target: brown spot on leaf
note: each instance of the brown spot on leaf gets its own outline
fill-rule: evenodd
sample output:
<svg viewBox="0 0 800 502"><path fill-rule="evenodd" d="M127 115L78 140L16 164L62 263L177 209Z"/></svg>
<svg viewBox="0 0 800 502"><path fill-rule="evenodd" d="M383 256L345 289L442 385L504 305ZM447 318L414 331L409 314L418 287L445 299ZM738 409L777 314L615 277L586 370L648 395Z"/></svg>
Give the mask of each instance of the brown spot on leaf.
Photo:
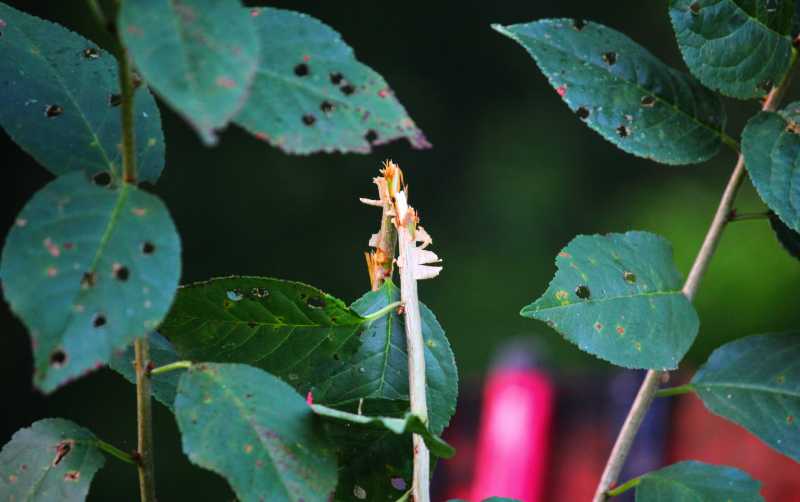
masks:
<svg viewBox="0 0 800 502"><path fill-rule="evenodd" d="M79 480L80 476L80 472L75 470L71 470L73 471L68 471L64 476L64 481L70 481L75 482Z"/></svg>
<svg viewBox="0 0 800 502"><path fill-rule="evenodd" d="M355 88L352 84L348 83L340 87L341 92L346 95L349 96L355 93Z"/></svg>
<svg viewBox="0 0 800 502"><path fill-rule="evenodd" d="M575 289L575 293L578 298L584 299L588 299L591 295L591 293L589 287L585 285L580 285Z"/></svg>
<svg viewBox="0 0 800 502"><path fill-rule="evenodd" d="M63 109L60 105L52 104L45 107L45 116L49 118L53 118L59 116L63 113Z"/></svg>
<svg viewBox="0 0 800 502"><path fill-rule="evenodd" d="M60 367L64 365L67 359L66 353L62 350L57 350L50 354L50 365L56 367Z"/></svg>
<svg viewBox="0 0 800 502"><path fill-rule="evenodd" d="M586 25L586 21L582 19L574 19L572 23L574 29L581 32Z"/></svg>
<svg viewBox="0 0 800 502"><path fill-rule="evenodd" d="M624 335L625 331L625 328L623 327L624 326L618 325L616 327L616 332L620 335Z"/></svg>
<svg viewBox="0 0 800 502"><path fill-rule="evenodd" d="M80 283L82 288L87 288L93 287L96 283L96 274L93 272L85 272L82 277Z"/></svg>
<svg viewBox="0 0 800 502"><path fill-rule="evenodd" d="M625 281L631 284L635 283L637 279L635 274L631 272L627 271L623 272L623 277Z"/></svg>
<svg viewBox="0 0 800 502"><path fill-rule="evenodd" d="M110 107L116 107L120 105L122 101L122 97L121 94L110 94L108 102Z"/></svg>
<svg viewBox="0 0 800 502"><path fill-rule="evenodd" d="M61 440L56 447L56 453L52 463L53 467L54 466L58 465L71 451L74 445L74 440Z"/></svg>
<svg viewBox="0 0 800 502"><path fill-rule="evenodd" d="M576 114L580 120L586 120L589 116L590 115L590 111L585 107L581 106L576 110Z"/></svg>
<svg viewBox="0 0 800 502"><path fill-rule="evenodd" d="M47 237L49 238L44 239L43 244L51 256L56 257L60 256L60 249L58 245L53 242L51 238Z"/></svg>
<svg viewBox="0 0 800 502"><path fill-rule="evenodd" d="M367 142L371 144L375 142L378 138L378 134L375 130L371 129L369 130L368 130L364 137Z"/></svg>
<svg viewBox="0 0 800 502"><path fill-rule="evenodd" d="M330 79L331 83L338 86L342 81L344 77L343 76L340 72L335 72L330 74Z"/></svg>
<svg viewBox="0 0 800 502"><path fill-rule="evenodd" d="M655 97L650 95L646 95L641 98L640 102L641 106L646 107L653 107L655 103Z"/></svg>
<svg viewBox="0 0 800 502"><path fill-rule="evenodd" d="M130 275L130 272L128 268L118 263L114 263L112 266L112 273L115 279L123 282L127 281Z"/></svg>
<svg viewBox="0 0 800 502"><path fill-rule="evenodd" d="M310 114L304 114L302 117L302 121L304 125L309 126L313 126L316 121L316 117L314 115Z"/></svg>
<svg viewBox="0 0 800 502"><path fill-rule="evenodd" d="M228 89L232 89L236 87L236 82L230 78L226 76L219 76L216 80L216 85L223 88Z"/></svg>
<svg viewBox="0 0 800 502"><path fill-rule="evenodd" d="M622 138L628 137L630 133L630 132L629 128L625 125L620 125L616 130L617 134Z"/></svg>
<svg viewBox="0 0 800 502"><path fill-rule="evenodd" d="M334 110L334 106L330 101L324 100L320 105L320 109L323 113L328 114L329 114Z"/></svg>
<svg viewBox="0 0 800 502"><path fill-rule="evenodd" d="M92 323L93 327L98 328L99 328L107 324L107 319L105 315L101 313L97 313L94 317Z"/></svg>
<svg viewBox="0 0 800 502"><path fill-rule="evenodd" d="M594 325L594 329L599 332L602 331L603 327L602 323L598 322L597 321Z"/></svg>
<svg viewBox="0 0 800 502"><path fill-rule="evenodd" d="M700 11L701 7L698 1L695 1L691 3L689 7L690 11L693 15L698 15Z"/></svg>
<svg viewBox="0 0 800 502"><path fill-rule="evenodd" d="M111 182L111 177L110 173L106 171L101 172L97 173L92 177L92 181L95 185L103 187L108 186Z"/></svg>

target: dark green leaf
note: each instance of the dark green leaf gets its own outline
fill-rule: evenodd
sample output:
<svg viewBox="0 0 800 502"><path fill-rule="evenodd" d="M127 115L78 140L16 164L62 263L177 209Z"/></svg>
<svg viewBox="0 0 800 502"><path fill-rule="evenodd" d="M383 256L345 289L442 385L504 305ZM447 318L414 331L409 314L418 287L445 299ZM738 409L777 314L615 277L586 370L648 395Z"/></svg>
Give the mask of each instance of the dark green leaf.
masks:
<svg viewBox="0 0 800 502"><path fill-rule="evenodd" d="M692 383L709 410L742 426L773 448L800 462L800 364L800 332L749 336L724 345L713 352L706 364L695 374Z"/></svg>
<svg viewBox="0 0 800 502"><path fill-rule="evenodd" d="M18 430L0 452L0 495L4 501L25 502L73 502L85 500L94 475L104 465L105 457L95 445L96 441L95 436L89 431L67 420L54 418L37 421L28 428Z"/></svg>
<svg viewBox="0 0 800 502"><path fill-rule="evenodd" d="M327 369L335 354L344 359L357 350L360 343L357 333L363 329L364 320L341 301L313 287L300 283L260 277L230 277L215 279L180 287L174 305L160 330L161 334L171 341L182 358L197 361L238 362L256 366L284 379L304 395Z"/></svg>
<svg viewBox="0 0 800 502"><path fill-rule="evenodd" d="M553 86L572 110L594 130L626 152L667 164L690 164L704 161L714 156L719 150L725 122L725 113L718 98L687 75L670 68L623 34L596 23L558 19L547 19L531 23L508 26L493 25L494 29L518 42L530 53Z"/></svg>
<svg viewBox="0 0 800 502"><path fill-rule="evenodd" d="M92 175L101 172L109 172L117 176L121 175L121 124L119 107L113 105L119 92L116 61L112 55L98 48L96 44L57 24L34 17L0 3L0 19L3 23L0 51L0 73L3 90L0 94L0 123L12 139L47 169L56 175L79 170ZM152 96L144 88L137 91L134 104L136 148L140 180L156 182L164 166L164 142L159 111Z"/></svg>
<svg viewBox="0 0 800 502"><path fill-rule="evenodd" d="M119 30L139 71L165 101L186 117L207 144L216 143L214 130L225 126L244 103L254 77L259 55L258 39L253 22L237 0L194 0L190 2L166 0L136 0L122 3L119 19Z"/></svg>
<svg viewBox="0 0 800 502"><path fill-rule="evenodd" d="M310 407L291 387L269 374L251 366L235 364L198 364L181 375L175 406L176 418L182 434L183 449L193 463L225 476L241 502L265 500L274 501L327 501L335 488L337 467L334 452L326 439Z"/></svg>
<svg viewBox="0 0 800 502"><path fill-rule="evenodd" d="M794 9L794 0L671 0L669 10L673 26L682 55L692 74L708 87L729 96L744 99L766 96L772 86L781 82L789 67L792 55L792 43L789 35Z"/></svg>
<svg viewBox="0 0 800 502"><path fill-rule="evenodd" d="M788 227L796 231L800 231L800 170L795 167L800 160L800 106L800 102L794 102L778 112L761 112L749 120L742 137L742 149L747 169L751 179L762 200L778 215Z"/></svg>
<svg viewBox="0 0 800 502"><path fill-rule="evenodd" d="M695 310L681 291L682 280L673 263L671 246L664 238L644 232L575 237L556 257L558 270L547 290L538 300L522 309L521 315L545 321L581 349L617 365L631 368L674 369L690 347L698 331L699 323Z"/></svg>
<svg viewBox="0 0 800 502"><path fill-rule="evenodd" d="M700 502L709 501L763 502L760 492L760 483L752 479L744 472L736 468L707 464L695 461L684 461L643 475L636 489L636 502Z"/></svg>
<svg viewBox="0 0 800 502"><path fill-rule="evenodd" d="M421 435L432 454L442 458L450 458L456 453L453 448L436 435L432 433L418 416L408 413L402 418L360 415L342 411L320 405L312 405L314 412L328 421L336 424L335 428L343 429L345 433L333 438L333 442L340 440L349 443L361 443L358 439L351 426L356 426L374 429L385 430L397 435L405 435L408 439L407 444L411 445L411 434ZM399 456L408 452L398 452ZM347 426L342 428L341 425Z"/></svg>
<svg viewBox="0 0 800 502"><path fill-rule="evenodd" d="M408 408L408 356L406 350L406 337L403 317L394 311L372 322L361 336L362 343L355 354L348 358L330 362L330 372L314 386L314 401L330 406L343 407L353 410L363 400L360 405L365 413L390 413L386 401L400 401L397 411L402 415ZM426 306L421 304L422 334L425 340L426 374L431 431L435 434L441 434L455 411L458 389L458 377L454 356L443 330L433 314ZM379 291L369 292L353 303L352 309L359 314L367 315L401 299L399 289L388 280Z"/></svg>
<svg viewBox="0 0 800 502"><path fill-rule="evenodd" d="M12 309L28 327L33 342L35 363L34 381L39 388L47 392L109 361L114 351L122 350L136 338L155 329L167 313L177 287L180 274L180 242L174 225L163 203L155 197L127 183L112 189L99 187L89 182L84 173L76 172L59 177L35 194L19 215L7 238L0 265L4 294Z"/></svg>
<svg viewBox="0 0 800 502"><path fill-rule="evenodd" d="M338 33L315 18L295 12L270 8L256 9L251 12L260 36L261 58L255 82L246 105L234 120L259 138L289 153L305 154L322 151L369 153L373 146L406 137L414 148L429 148L429 144L381 76L357 60L351 48L343 42Z"/></svg>
<svg viewBox="0 0 800 502"><path fill-rule="evenodd" d="M787 252L792 256L800 260L800 233L787 227L774 212L770 211L769 214L769 222L778 240Z"/></svg>
<svg viewBox="0 0 800 502"><path fill-rule="evenodd" d="M151 376L151 390L154 397L171 410L173 410L174 401L181 372L172 371L165 373ZM155 367L163 366L178 361L179 357L168 340L156 332L148 334L150 360ZM109 367L120 374L131 383L136 384L136 375L134 367L135 354L133 345L129 345L124 352L115 353L109 362Z"/></svg>

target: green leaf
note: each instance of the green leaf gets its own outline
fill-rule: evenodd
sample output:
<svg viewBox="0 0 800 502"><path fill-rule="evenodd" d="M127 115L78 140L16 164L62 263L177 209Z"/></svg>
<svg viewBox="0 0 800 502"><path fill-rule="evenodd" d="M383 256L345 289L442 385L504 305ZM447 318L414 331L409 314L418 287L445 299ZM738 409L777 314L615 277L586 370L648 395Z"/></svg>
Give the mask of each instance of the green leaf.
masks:
<svg viewBox="0 0 800 502"><path fill-rule="evenodd" d="M357 350L360 343L357 333L362 330L365 321L341 301L313 287L300 283L260 277L226 277L192 284L179 289L174 305L160 330L161 334L171 341L182 358L197 361L237 362L256 366L284 379L304 395L327 369L334 357L346 358Z"/></svg>
<svg viewBox="0 0 800 502"><path fill-rule="evenodd" d="M418 416L408 413L402 418L375 416L367 416L355 414L319 405L312 405L313 412L336 425L333 430L339 429L339 433L336 438L332 438L334 443L338 440L351 444L356 443L360 445L364 443L358 440L358 434L353 432L353 425L368 428L385 430L394 434L407 436L407 444L411 445L411 434L421 435L432 454L442 458L452 458L456 451L438 436L431 432L425 424ZM400 452L401 456L405 452Z"/></svg>
<svg viewBox="0 0 800 502"><path fill-rule="evenodd" d="M0 94L0 124L14 141L48 170L57 175L75 171L83 171L91 175L106 171L121 178L121 123L119 106L115 106L119 95L118 66L112 55L98 48L96 44L57 24L31 16L0 3L2 38L0 45L0 80L3 90ZM164 166L165 148L159 111L150 93L144 87L136 93L134 105L136 149L140 181L156 182Z"/></svg>
<svg viewBox="0 0 800 502"><path fill-rule="evenodd" d="M774 212L770 211L768 216L770 224L778 240L787 252L792 256L800 260L800 233L787 227Z"/></svg>
<svg viewBox="0 0 800 502"><path fill-rule="evenodd" d="M717 501L755 502L763 502L760 492L760 482L749 477L747 473L733 467L712 465L694 461L683 461L643 475L639 484L636 488L636 502L686 502Z"/></svg>
<svg viewBox="0 0 800 502"><path fill-rule="evenodd" d="M126 183L113 189L99 187L89 182L84 173L76 172L59 177L35 194L19 215L6 240L0 270L6 300L28 328L33 342L35 365L34 382L45 393L109 361L114 351L122 350L136 338L154 330L165 316L177 288L180 272L180 240L167 210L159 199Z"/></svg>
<svg viewBox="0 0 800 502"><path fill-rule="evenodd" d="M329 374L317 382L313 391L315 401L329 406L353 409L360 405L365 413L390 413L386 401L401 401L395 410L401 415L408 409L408 360L404 319L393 310L387 315L371 322L361 336L362 344L353 356L338 361L330 367ZM454 357L448 341L433 313L421 303L422 334L425 341L427 396L431 429L434 434L441 434L455 412L458 390L458 375ZM352 310L365 316L401 299L399 289L387 280L379 291L369 292L353 303Z"/></svg>
<svg viewBox="0 0 800 502"><path fill-rule="evenodd" d="M800 232L800 168L800 129L800 101L787 105L783 110L776 112L760 112L749 120L742 136L742 150L749 175L762 200L772 209L789 228Z"/></svg>
<svg viewBox="0 0 800 502"><path fill-rule="evenodd" d="M314 18L301 13L271 8L256 8L251 11L261 42L261 58L251 96L234 121L253 134L288 153L305 154L317 152L349 152L370 153L372 146L387 143L400 138L407 138L413 148L429 148L430 145L394 95L393 91L379 74L357 60L352 50L333 29Z"/></svg>
<svg viewBox="0 0 800 502"><path fill-rule="evenodd" d="M72 502L85 500L94 475L104 464L105 458L96 445L96 438L91 432L68 420L54 418L37 421L28 428L18 430L0 452L0 493L3 499L8 501L47 502L53 501Z"/></svg>
<svg viewBox="0 0 800 502"><path fill-rule="evenodd" d="M151 391L153 396L170 410L174 410L174 401L181 372L171 371L166 373L151 376ZM163 366L181 360L168 340L156 332L148 334L150 360L155 367ZM133 345L129 345L123 352L116 352L109 362L109 367L120 374L131 383L136 384L136 375L134 366L135 354Z"/></svg>
<svg viewBox="0 0 800 502"><path fill-rule="evenodd" d="M699 369L692 381L696 391L710 411L742 426L773 448L795 460L800 462L800 367L797 363L800 358L800 332L749 336L724 345L713 352L706 364Z"/></svg>
<svg viewBox="0 0 800 502"><path fill-rule="evenodd" d="M225 126L242 106L254 77L259 55L259 44L254 24L237 0L194 0L190 2L177 2L170 0L140 0L133 2L123 2L119 17L119 31L129 50L138 70L166 102L186 118L207 144L214 144L216 139L214 130Z"/></svg>
<svg viewBox="0 0 800 502"><path fill-rule="evenodd" d="M183 449L193 463L226 477L240 501L326 501L335 488L337 467L334 453L325 437L313 412L303 398L284 382L256 368L237 364L201 364L193 366L181 376L175 407L176 418L182 434Z"/></svg>
<svg viewBox="0 0 800 502"><path fill-rule="evenodd" d="M790 32L794 10L794 0L671 0L669 10L671 20L682 55L691 73L707 87L726 95L742 99L761 97L767 94L773 86L781 82L791 63L792 47Z"/></svg>
<svg viewBox="0 0 800 502"><path fill-rule="evenodd" d="M690 347L698 332L699 321L695 310L681 291L682 280L673 263L671 246L665 239L646 231L576 237L555 258L558 270L547 290L538 300L522 309L521 315L546 322L582 350L620 366L631 368L674 369Z"/></svg>
<svg viewBox="0 0 800 502"><path fill-rule="evenodd" d="M596 23L565 19L547 19L539 21L509 26L493 25L494 29L516 41L528 51L565 102L587 125L626 152L667 164L690 164L704 161L717 154L724 135L725 112L719 99L689 76L667 66L642 47L621 33Z"/></svg>

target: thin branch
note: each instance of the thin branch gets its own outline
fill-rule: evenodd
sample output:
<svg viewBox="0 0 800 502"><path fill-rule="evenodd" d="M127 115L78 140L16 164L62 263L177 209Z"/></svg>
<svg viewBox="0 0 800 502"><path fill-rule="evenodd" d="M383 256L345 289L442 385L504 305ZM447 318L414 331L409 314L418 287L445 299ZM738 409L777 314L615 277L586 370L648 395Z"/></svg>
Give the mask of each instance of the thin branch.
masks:
<svg viewBox="0 0 800 502"><path fill-rule="evenodd" d="M638 431L655 396L664 372L649 369L639 390L615 443L593 498L593 502L605 502L609 488L615 484L624 465ZM693 300L721 237L722 232L729 221L729 217L737 193L745 177L746 173L743 155L740 153L733 171L724 191L715 214L696 258L688 275L682 291L689 300ZM797 51L792 49L792 64L787 74L779 85L773 88L764 101L762 111L775 111L791 81L797 59Z"/></svg>
<svg viewBox="0 0 800 502"><path fill-rule="evenodd" d="M754 220L765 219L769 218L769 211L758 212L752 213L740 213L734 209L730 213L728 218L729 222L741 221L748 220Z"/></svg>
<svg viewBox="0 0 800 502"><path fill-rule="evenodd" d="M134 95L135 89L128 51L126 47L120 41L121 47L119 62L119 78L121 90L122 143L123 175L124 182L129 183L136 183L137 179L137 170L135 152L134 121Z"/></svg>
<svg viewBox="0 0 800 502"><path fill-rule="evenodd" d="M147 366L149 362L149 343L146 337L139 337L134 341L135 355L135 360L137 411L137 450L139 461L138 468L139 474L140 496L141 502L156 502L154 470L151 398L151 384Z"/></svg>

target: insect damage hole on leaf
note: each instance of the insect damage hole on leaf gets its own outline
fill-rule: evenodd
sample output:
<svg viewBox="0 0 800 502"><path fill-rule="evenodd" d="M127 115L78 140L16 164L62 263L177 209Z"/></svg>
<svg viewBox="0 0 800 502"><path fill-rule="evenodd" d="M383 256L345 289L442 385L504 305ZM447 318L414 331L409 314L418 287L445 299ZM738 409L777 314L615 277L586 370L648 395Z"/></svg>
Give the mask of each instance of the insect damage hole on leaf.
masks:
<svg viewBox="0 0 800 502"><path fill-rule="evenodd" d="M309 66L305 63L299 63L301 64L297 64L294 68L294 74L299 77L304 77L309 75L310 74L310 70Z"/></svg>
<svg viewBox="0 0 800 502"><path fill-rule="evenodd" d="M67 360L67 354L62 350L56 350L51 354L50 358L50 362L51 366L58 368L63 366Z"/></svg>
<svg viewBox="0 0 800 502"><path fill-rule="evenodd" d="M62 115L64 111L60 105L54 104L46 106L44 114L49 118L53 118Z"/></svg>

